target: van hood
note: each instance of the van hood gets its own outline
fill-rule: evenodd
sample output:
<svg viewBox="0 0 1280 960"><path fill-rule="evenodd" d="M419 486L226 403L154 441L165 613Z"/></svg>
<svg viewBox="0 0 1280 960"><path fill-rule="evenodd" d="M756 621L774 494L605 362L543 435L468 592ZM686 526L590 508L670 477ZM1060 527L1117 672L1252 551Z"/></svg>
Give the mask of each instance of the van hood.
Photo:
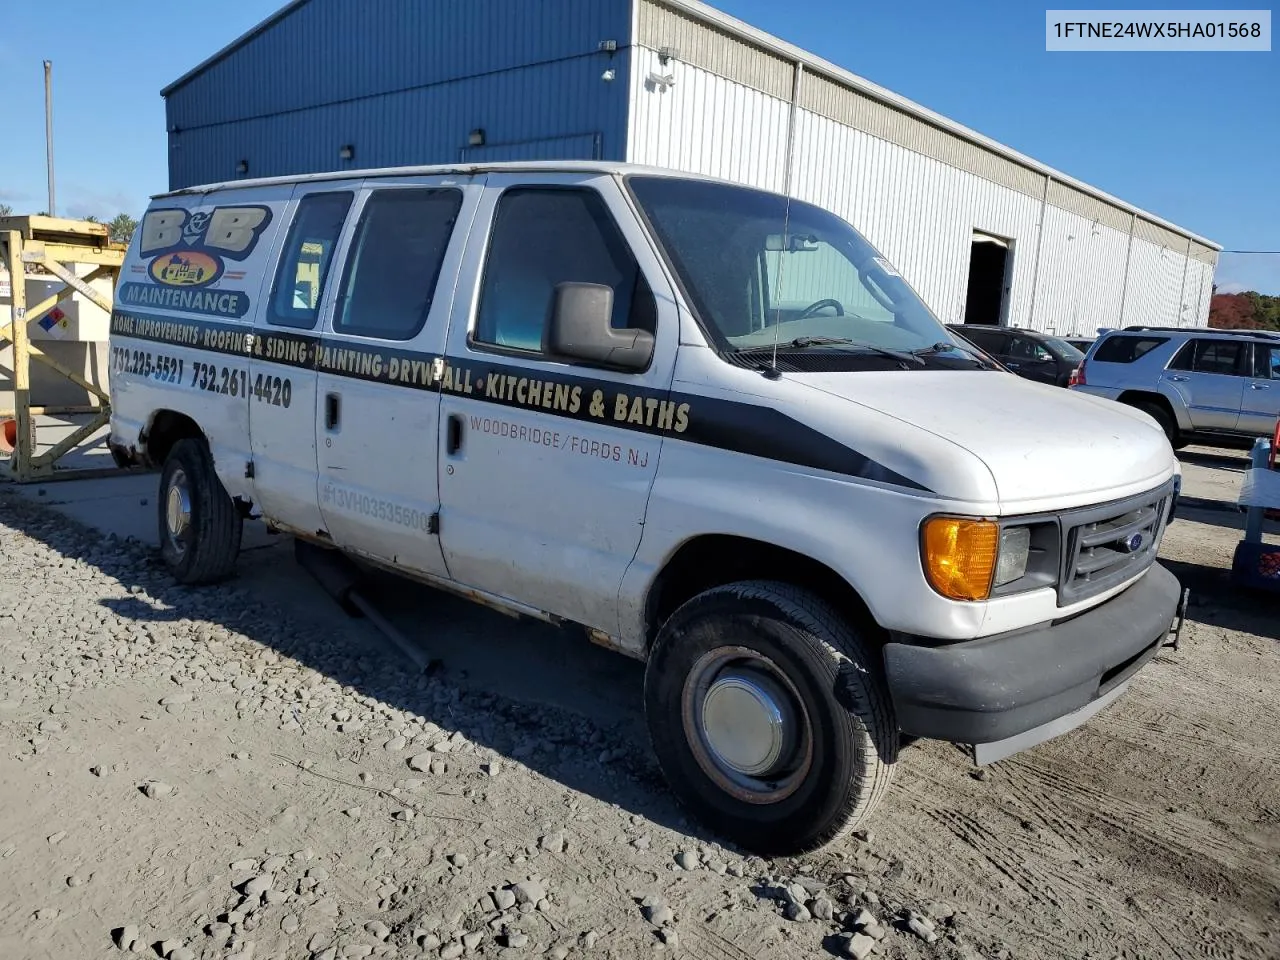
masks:
<svg viewBox="0 0 1280 960"><path fill-rule="evenodd" d="M868 408L949 441L980 459L991 472L1002 511L1030 512L1096 503L1146 491L1177 473L1177 461L1161 428L1148 415L1120 403L1034 382L1007 373L967 371L871 371L854 373L785 374L791 382Z"/></svg>

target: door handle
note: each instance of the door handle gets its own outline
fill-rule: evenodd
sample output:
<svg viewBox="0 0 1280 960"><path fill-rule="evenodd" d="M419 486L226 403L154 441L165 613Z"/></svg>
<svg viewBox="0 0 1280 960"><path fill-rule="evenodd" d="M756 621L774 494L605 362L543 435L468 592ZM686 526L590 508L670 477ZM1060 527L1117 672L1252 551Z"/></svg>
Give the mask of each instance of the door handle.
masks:
<svg viewBox="0 0 1280 960"><path fill-rule="evenodd" d="M447 419L446 453L450 455L456 454L460 449L462 444L463 424L463 416L456 414L450 414Z"/></svg>
<svg viewBox="0 0 1280 960"><path fill-rule="evenodd" d="M1250 384L1251 389L1258 390L1262 390L1269 389L1269 384L1268 384L1254 382Z"/></svg>
<svg viewBox="0 0 1280 960"><path fill-rule="evenodd" d="M336 393L327 393L325 400L325 425L326 429L331 430L335 429L339 423L340 415L340 395Z"/></svg>
<svg viewBox="0 0 1280 960"><path fill-rule="evenodd" d="M1186 382L1189 378L1185 376L1175 375L1171 375L1169 378L1170 381L1177 382Z"/></svg>

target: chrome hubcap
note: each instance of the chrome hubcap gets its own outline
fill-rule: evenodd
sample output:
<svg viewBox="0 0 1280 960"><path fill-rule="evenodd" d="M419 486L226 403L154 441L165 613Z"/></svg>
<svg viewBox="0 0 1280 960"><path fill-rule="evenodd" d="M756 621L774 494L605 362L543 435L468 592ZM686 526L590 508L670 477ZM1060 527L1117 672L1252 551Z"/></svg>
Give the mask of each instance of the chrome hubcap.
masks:
<svg viewBox="0 0 1280 960"><path fill-rule="evenodd" d="M166 499L166 531L170 544L176 552L180 553L185 550L191 527L191 504L189 484L185 472L178 468L171 477Z"/></svg>
<svg viewBox="0 0 1280 960"><path fill-rule="evenodd" d="M682 701L684 729L693 753L701 768L719 787L739 799L753 803L773 803L796 791L812 764L812 737L808 715L794 685L772 661L745 647L723 647L705 654L694 666L686 680Z"/></svg>

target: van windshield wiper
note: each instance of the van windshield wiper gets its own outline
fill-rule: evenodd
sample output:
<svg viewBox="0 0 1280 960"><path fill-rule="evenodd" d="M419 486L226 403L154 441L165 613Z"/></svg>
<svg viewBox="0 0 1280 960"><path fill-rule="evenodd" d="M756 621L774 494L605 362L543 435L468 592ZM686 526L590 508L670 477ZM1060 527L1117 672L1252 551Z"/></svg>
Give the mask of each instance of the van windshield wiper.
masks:
<svg viewBox="0 0 1280 960"><path fill-rule="evenodd" d="M931 356L952 350L958 350L969 355L984 366L994 368L989 359L975 347L951 341L939 341L930 346L913 350L912 354L919 358Z"/></svg>
<svg viewBox="0 0 1280 960"><path fill-rule="evenodd" d="M789 346L796 348L803 348L811 346L832 345L847 345L894 359L904 363L913 363L917 365L924 365L924 360L913 352L906 352L894 350L869 343L848 338L828 337L799 337L789 341Z"/></svg>

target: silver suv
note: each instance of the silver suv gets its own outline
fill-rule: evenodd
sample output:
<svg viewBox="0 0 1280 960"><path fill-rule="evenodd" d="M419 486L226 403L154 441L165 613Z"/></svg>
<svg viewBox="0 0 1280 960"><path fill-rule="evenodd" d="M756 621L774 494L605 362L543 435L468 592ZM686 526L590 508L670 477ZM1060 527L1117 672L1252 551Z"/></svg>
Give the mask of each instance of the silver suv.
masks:
<svg viewBox="0 0 1280 960"><path fill-rule="evenodd" d="M1273 435L1280 413L1280 334L1257 330L1224 330L1204 328L1129 327L1101 334L1073 374L1069 388L1123 402L1145 411L1161 425L1175 449L1193 443L1233 447L1246 446L1256 437Z"/></svg>

